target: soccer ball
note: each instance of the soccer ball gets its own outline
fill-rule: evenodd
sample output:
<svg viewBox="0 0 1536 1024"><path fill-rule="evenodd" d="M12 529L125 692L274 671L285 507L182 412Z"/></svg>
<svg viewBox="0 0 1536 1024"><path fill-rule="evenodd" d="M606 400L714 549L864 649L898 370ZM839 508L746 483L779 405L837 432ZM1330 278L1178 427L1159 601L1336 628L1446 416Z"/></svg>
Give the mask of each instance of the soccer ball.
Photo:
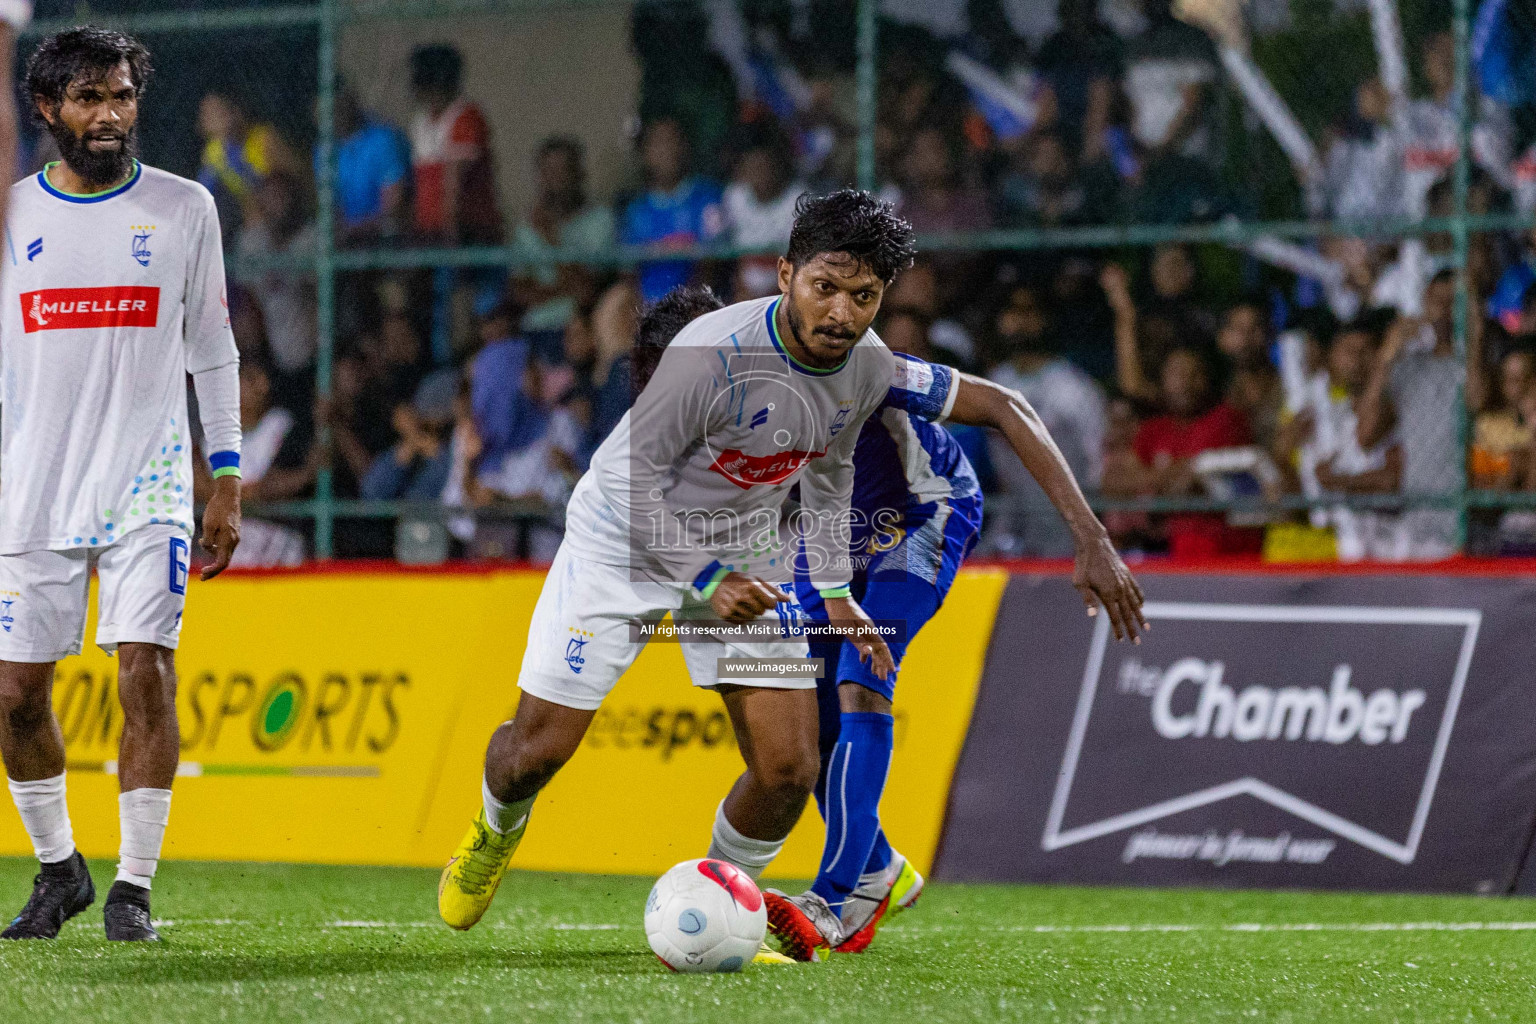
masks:
<svg viewBox="0 0 1536 1024"><path fill-rule="evenodd" d="M654 885L645 904L644 925L651 949L672 971L696 973L739 972L757 953L766 933L767 918L763 897L753 880L733 865L714 859L688 860L670 869Z"/></svg>

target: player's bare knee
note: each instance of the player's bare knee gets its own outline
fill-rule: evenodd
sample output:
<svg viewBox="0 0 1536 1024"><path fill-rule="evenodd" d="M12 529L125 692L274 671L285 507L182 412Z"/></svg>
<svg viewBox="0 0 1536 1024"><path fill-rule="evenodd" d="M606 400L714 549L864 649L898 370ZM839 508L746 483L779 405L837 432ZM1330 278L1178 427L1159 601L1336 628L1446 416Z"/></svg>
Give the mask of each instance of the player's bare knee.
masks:
<svg viewBox="0 0 1536 1024"><path fill-rule="evenodd" d="M817 750L811 749L806 751L792 750L763 752L750 767L756 783L786 803L803 801L813 792L819 773L820 764Z"/></svg>
<svg viewBox="0 0 1536 1024"><path fill-rule="evenodd" d="M576 752L593 717L593 711L571 708L546 701L525 693L521 698L514 718L497 729L487 749L486 774L499 798L498 783L504 783L509 790L534 792L549 781Z"/></svg>
<svg viewBox="0 0 1536 1024"><path fill-rule="evenodd" d="M175 699L176 679L172 652L154 644L123 645L120 651L120 667L118 680L119 698L124 713L125 725L155 731L176 725L177 720Z"/></svg>
<svg viewBox="0 0 1536 1024"><path fill-rule="evenodd" d="M839 706L841 711L852 713L870 713L890 715L892 711L891 701L883 695L859 683L851 682L842 682L838 688Z"/></svg>
<svg viewBox="0 0 1536 1024"><path fill-rule="evenodd" d="M574 747L560 729L545 727L528 727L527 723L507 722L497 729L487 749L485 768L485 779L494 796L503 801L523 799L536 793L554 777L574 753Z"/></svg>
<svg viewBox="0 0 1536 1024"><path fill-rule="evenodd" d="M542 789L566 764L568 757L552 752L534 753L518 766L517 780L519 789Z"/></svg>
<svg viewBox="0 0 1536 1024"><path fill-rule="evenodd" d="M521 746L512 760L510 775L514 783L519 789L540 788L554 777L572 756L572 752L555 738L541 734L534 742Z"/></svg>
<svg viewBox="0 0 1536 1024"><path fill-rule="evenodd" d="M52 708L48 687L10 684L0 686L0 711L3 715L7 732L14 737L30 736L47 727L52 719Z"/></svg>

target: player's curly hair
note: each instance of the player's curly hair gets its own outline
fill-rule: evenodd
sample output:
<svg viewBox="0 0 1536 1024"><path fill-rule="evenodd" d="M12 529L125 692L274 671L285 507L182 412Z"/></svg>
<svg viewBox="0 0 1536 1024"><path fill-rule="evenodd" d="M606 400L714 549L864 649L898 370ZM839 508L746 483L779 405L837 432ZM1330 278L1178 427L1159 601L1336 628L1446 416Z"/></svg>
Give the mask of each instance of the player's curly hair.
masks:
<svg viewBox="0 0 1536 1024"><path fill-rule="evenodd" d="M666 348L681 330L698 317L722 308L724 304L708 285L677 286L641 311L635 348L631 360L632 392L638 396L653 375Z"/></svg>
<svg viewBox="0 0 1536 1024"><path fill-rule="evenodd" d="M131 82L142 95L153 73L150 51L138 39L116 31L92 26L82 26L58 32L44 39L27 62L25 78L27 93L54 108L61 104L70 84L80 78L104 77L123 62L127 62ZM44 120L34 101L32 108L33 116L40 121Z"/></svg>
<svg viewBox="0 0 1536 1024"><path fill-rule="evenodd" d="M916 252L911 224L897 214L892 205L863 190L845 189L821 196L804 195L799 199L786 257L797 268L818 257L829 254L846 254L888 284L901 272L912 265Z"/></svg>

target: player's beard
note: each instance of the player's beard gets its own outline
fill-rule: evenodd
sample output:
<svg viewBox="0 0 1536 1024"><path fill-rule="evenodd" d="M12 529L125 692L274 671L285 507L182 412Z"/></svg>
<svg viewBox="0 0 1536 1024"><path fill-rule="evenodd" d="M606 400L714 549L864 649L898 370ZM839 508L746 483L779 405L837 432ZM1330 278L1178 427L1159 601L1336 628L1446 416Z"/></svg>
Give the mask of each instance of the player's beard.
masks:
<svg viewBox="0 0 1536 1024"><path fill-rule="evenodd" d="M84 136L78 135L63 123L62 119L55 119L54 123L49 126L63 161L73 172L94 185L110 186L125 180L132 169L133 161L137 154L137 126L124 133L122 145L115 150L92 150Z"/></svg>
<svg viewBox="0 0 1536 1024"><path fill-rule="evenodd" d="M792 300L786 298L785 305L786 313L791 332L804 352L812 352L808 345L804 322ZM851 340L851 332L838 333L826 328L817 328L808 333L812 335L820 334L826 337L840 341L846 341Z"/></svg>

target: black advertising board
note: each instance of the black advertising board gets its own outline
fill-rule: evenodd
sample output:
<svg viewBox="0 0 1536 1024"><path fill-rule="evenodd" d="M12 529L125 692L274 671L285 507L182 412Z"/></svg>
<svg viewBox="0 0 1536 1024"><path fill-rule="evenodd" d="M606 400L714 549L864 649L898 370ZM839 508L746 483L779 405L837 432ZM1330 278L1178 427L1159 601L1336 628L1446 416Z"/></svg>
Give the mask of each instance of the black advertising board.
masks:
<svg viewBox="0 0 1536 1024"><path fill-rule="evenodd" d="M1257 573L1250 575L1148 575L1144 580L1152 631L1141 646L1112 642L1106 620L1085 619L1080 599L1060 576L1014 576L999 611L977 703L954 782L936 873L940 879L1502 892L1513 889L1536 821L1536 587L1519 579L1403 575L1298 577Z"/></svg>

